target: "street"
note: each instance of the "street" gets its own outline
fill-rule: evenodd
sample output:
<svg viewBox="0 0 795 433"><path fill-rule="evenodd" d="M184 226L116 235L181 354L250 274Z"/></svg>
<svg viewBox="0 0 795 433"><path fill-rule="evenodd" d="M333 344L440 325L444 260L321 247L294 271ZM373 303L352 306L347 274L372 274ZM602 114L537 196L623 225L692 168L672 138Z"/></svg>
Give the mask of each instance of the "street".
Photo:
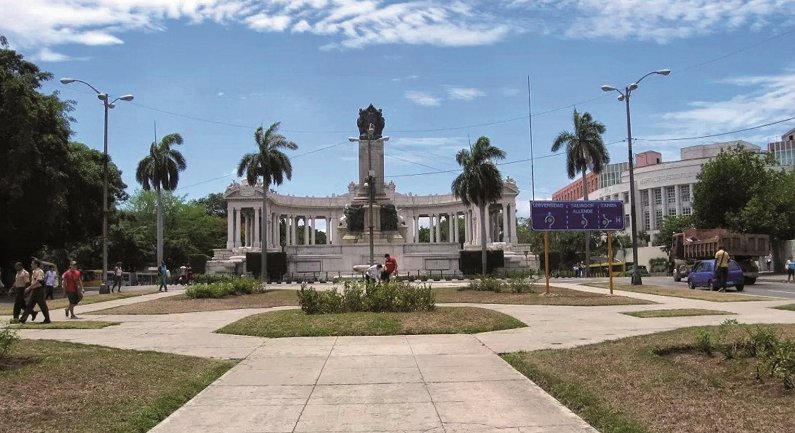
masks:
<svg viewBox="0 0 795 433"><path fill-rule="evenodd" d="M786 283L786 275L780 274L772 274L762 273L757 281L754 285L746 285L743 293L754 295L778 297L795 299L795 283ZM648 276L643 278L644 284L661 286L688 290L687 281L675 282L672 277L664 277ZM628 283L628 278L622 278L621 280L626 279ZM728 289L731 293L734 290Z"/></svg>

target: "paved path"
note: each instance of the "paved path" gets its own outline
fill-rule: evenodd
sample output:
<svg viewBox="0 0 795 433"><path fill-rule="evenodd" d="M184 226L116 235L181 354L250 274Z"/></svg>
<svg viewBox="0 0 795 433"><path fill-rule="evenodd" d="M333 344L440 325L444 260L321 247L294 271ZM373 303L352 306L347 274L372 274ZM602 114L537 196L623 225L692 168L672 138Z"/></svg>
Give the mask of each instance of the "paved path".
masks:
<svg viewBox="0 0 795 433"><path fill-rule="evenodd" d="M596 431L503 361L496 353L524 350L569 347L690 326L719 324L728 316L712 316L642 319L620 314L629 311L677 308L703 308L735 312L737 321L749 323L795 323L795 313L768 308L792 301L772 298L768 301L719 303L618 291L622 295L653 301L659 304L595 307L480 305L515 316L529 325L525 328L472 335L292 338L276 339L216 334L212 331L246 316L275 309L256 309L146 316L86 315L84 320L121 321L121 325L95 330L22 330L22 337L53 339L131 349L161 351L198 356L243 359L237 366L152 430L157 433L191 431L214 432L324 432L336 431L407 432L540 432L580 433ZM83 313L173 295L179 290L79 307ZM606 290L557 282L557 286L602 293ZM65 319L55 311L54 320Z"/></svg>

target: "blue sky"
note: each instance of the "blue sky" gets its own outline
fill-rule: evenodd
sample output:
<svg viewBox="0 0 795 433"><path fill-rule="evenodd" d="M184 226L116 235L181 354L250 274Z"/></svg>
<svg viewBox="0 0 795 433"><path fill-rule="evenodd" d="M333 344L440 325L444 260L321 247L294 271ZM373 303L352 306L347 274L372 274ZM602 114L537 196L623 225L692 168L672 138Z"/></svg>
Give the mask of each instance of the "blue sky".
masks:
<svg viewBox="0 0 795 433"><path fill-rule="evenodd" d="M79 78L112 95L135 94L134 102L119 102L110 117L110 155L123 171L130 192L135 191L134 170L153 139L155 121L158 135L178 131L186 140L181 150L189 162L177 192L195 198L225 189L242 154L254 150L254 128L281 120L283 134L300 145L292 155L294 178L276 189L283 194L322 196L347 192L347 184L356 179L356 150L346 137L357 135L357 110L372 103L383 110L386 120L386 175L402 193L446 194L456 173L455 152L483 135L508 153L500 171L516 180L521 190L519 212L527 216L531 191L527 77L532 81L533 143L536 199L544 199L568 183L562 155L551 155L550 146L558 132L570 129L573 106L605 124L612 163L627 161L624 104L599 89L602 84L625 86L649 71L670 67L672 75L647 77L632 97L633 136L662 141L635 141L635 152L653 149L662 152L665 160L678 160L680 147L743 138L761 146L795 126L795 121L714 138L672 141L668 139L724 133L795 116L795 65L793 61L795 0L612 0L463 0L459 1L239 0L0 0L0 31L13 47L57 77L44 88L76 102L74 140L102 149L102 106L90 89L77 83L65 86L56 81L61 77Z"/></svg>

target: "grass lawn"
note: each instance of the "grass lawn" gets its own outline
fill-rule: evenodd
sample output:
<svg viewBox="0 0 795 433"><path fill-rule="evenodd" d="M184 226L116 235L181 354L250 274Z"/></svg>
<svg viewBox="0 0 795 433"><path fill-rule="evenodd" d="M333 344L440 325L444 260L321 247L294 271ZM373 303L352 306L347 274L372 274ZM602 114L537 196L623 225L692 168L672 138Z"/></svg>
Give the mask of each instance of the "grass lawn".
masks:
<svg viewBox="0 0 795 433"><path fill-rule="evenodd" d="M20 324L13 324L8 327L18 329L99 329L120 324L119 322L99 321L75 320L68 321L59 321L46 324L39 322Z"/></svg>
<svg viewBox="0 0 795 433"><path fill-rule="evenodd" d="M546 305L585 306L632 305L653 304L653 302L626 297L613 295L593 293L550 286L550 296L544 295L544 284L535 287L535 293L516 293L504 292L498 293L487 291L463 290L459 288L438 288L434 290L437 303L474 303L497 304Z"/></svg>
<svg viewBox="0 0 795 433"><path fill-rule="evenodd" d="M84 305L133 297L157 293L157 290L147 290L145 291L134 291L118 293L119 292L108 294L86 294L79 305ZM68 299L64 298L58 298L46 301L50 310L64 309L68 304ZM13 312L13 299L11 298L11 303L0 306L0 315L11 315ZM79 313L79 307L78 305L76 313ZM35 310L38 311L38 306Z"/></svg>
<svg viewBox="0 0 795 433"><path fill-rule="evenodd" d="M309 315L299 310L290 310L264 313L247 317L224 327L216 332L222 333L268 337L343 336L411 335L420 334L467 334L524 327L524 323L508 315L491 310L472 307L437 307L435 311L427 312L395 313L375 313L367 312Z"/></svg>
<svg viewBox="0 0 795 433"><path fill-rule="evenodd" d="M694 316L717 315L732 315L736 313L716 310L698 309L662 309L660 310L651 310L628 312L624 312L623 314L640 318L654 318L677 317Z"/></svg>
<svg viewBox="0 0 795 433"><path fill-rule="evenodd" d="M721 353L709 356L694 350L697 330L705 328L690 328L657 334L630 338L571 349L504 354L503 358L528 377L603 433L687 432L692 433L723 432L779 432L792 431L792 420L795 416L795 393L785 391L781 381L765 376L761 382L756 381L756 360L743 358L727 360ZM795 337L795 325L772 325L782 336Z"/></svg>
<svg viewBox="0 0 795 433"><path fill-rule="evenodd" d="M781 310L795 311L795 304L787 304L785 305L777 306L775 307L771 307L773 308Z"/></svg>
<svg viewBox="0 0 795 433"><path fill-rule="evenodd" d="M684 287L681 289L650 285L634 286L630 284L614 284L614 290L618 290L656 295L695 299L716 302L727 302L758 301L771 300L771 298L740 294L736 292L721 292L705 290L691 290ZM590 283L589 286L607 289L610 285L607 283Z"/></svg>
<svg viewBox="0 0 795 433"><path fill-rule="evenodd" d="M246 308L266 308L280 306L297 306L299 302L295 290L270 290L263 293L258 293L249 295L231 296L219 299L209 298L193 299L183 294L97 311L84 314L117 315L134 315L165 314L208 311L216 311Z"/></svg>
<svg viewBox="0 0 795 433"><path fill-rule="evenodd" d="M146 432L233 366L232 362L152 352L143 352L44 340L22 340L15 345L11 358L0 362L0 430L12 432Z"/></svg>

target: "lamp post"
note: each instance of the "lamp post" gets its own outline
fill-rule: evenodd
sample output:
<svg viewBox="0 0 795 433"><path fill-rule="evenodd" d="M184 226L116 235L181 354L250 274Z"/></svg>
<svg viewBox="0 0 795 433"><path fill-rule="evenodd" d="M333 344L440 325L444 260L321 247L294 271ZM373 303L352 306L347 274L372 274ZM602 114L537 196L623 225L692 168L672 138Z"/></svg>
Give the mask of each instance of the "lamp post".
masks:
<svg viewBox="0 0 795 433"><path fill-rule="evenodd" d="M99 100L103 101L104 109L104 127L103 150L103 177L102 220L102 272L101 283L103 287L100 289L105 289L107 285L106 281L108 269L107 223L108 205L108 117L109 109L115 108L114 103L118 101L132 101L135 97L130 94L124 95L114 99L111 101L108 93L102 92L87 82L78 79L68 78L60 78L61 84L69 84L75 82L81 83L89 87L96 93Z"/></svg>
<svg viewBox="0 0 795 433"><path fill-rule="evenodd" d="M639 83L645 78L654 74L666 76L671 72L668 68L650 72L634 82L628 85L622 90L610 85L604 85L600 87L604 92L615 91L619 94L618 101L625 101L627 126L628 159L629 167L630 199L630 216L632 241L633 259L633 265L631 277L631 285L642 285L642 279L638 269L637 220L636 216L635 195L634 170L634 157L632 149L632 136L630 106L630 97L633 91L639 87Z"/></svg>

